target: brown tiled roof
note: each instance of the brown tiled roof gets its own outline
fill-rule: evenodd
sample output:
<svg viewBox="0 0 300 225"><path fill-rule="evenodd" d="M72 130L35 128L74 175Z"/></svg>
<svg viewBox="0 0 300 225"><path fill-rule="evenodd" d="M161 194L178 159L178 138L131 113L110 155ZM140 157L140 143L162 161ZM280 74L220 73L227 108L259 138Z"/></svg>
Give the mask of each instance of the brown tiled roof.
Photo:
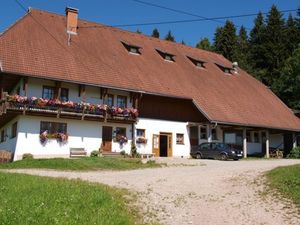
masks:
<svg viewBox="0 0 300 225"><path fill-rule="evenodd" d="M300 121L287 106L282 103L269 89L250 75L240 69L239 74L225 75L215 63L228 67L232 67L232 63L220 55L210 52L142 35L81 20L78 21L78 36L72 36L71 45L67 45L66 16L59 15L38 10L31 10L29 14L25 16L0 36L0 58L5 72L22 74L50 79L55 79L95 85L113 87L156 94L175 96L193 99L198 108L213 122L236 124L292 130L300 130ZM129 54L121 41L140 47L141 55ZM175 55L175 62L167 62L157 53L156 49ZM198 69L186 56L192 57L205 62L206 69ZM98 28L90 28L94 26Z"/></svg>

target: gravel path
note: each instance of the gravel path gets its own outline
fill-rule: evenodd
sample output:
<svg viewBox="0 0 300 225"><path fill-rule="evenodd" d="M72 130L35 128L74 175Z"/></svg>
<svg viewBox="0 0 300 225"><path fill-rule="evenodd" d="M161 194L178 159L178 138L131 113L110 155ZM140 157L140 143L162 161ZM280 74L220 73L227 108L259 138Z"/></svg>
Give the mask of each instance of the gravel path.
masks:
<svg viewBox="0 0 300 225"><path fill-rule="evenodd" d="M267 225L300 224L300 217L294 205L290 202L286 200L279 200L276 196L269 194L264 194L265 188L263 184L264 181L261 175L266 171L279 166L299 164L300 160L277 160L233 161L197 160L171 159L170 163L179 165L171 167L118 172L108 171L78 172L62 172L50 170L39 170L33 169L11 170L8 172L13 172L24 173L43 176L77 178L94 182L98 182L114 186L128 189L138 193L138 206L142 211L146 222L158 221L163 224L174 224L179 225L192 224L215 225L224 224ZM192 166L192 162L198 163Z"/></svg>

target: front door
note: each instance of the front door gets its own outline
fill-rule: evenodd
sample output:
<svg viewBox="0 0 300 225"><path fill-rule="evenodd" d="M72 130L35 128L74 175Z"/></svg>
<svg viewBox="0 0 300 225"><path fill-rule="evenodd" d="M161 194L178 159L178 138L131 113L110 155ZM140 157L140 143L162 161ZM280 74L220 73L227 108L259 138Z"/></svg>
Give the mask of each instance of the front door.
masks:
<svg viewBox="0 0 300 225"><path fill-rule="evenodd" d="M158 157L160 156L159 143L159 135L155 134L153 134L153 148L152 152L154 155L154 156Z"/></svg>
<svg viewBox="0 0 300 225"><path fill-rule="evenodd" d="M111 151L112 147L112 127L107 126L103 126L102 133L102 150L105 151Z"/></svg>

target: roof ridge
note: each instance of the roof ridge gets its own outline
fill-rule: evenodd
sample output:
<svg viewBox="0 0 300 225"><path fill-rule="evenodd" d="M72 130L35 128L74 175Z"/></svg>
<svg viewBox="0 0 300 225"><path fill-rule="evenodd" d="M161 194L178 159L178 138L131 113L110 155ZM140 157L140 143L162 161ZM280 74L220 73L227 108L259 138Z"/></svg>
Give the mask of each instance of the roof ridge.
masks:
<svg viewBox="0 0 300 225"><path fill-rule="evenodd" d="M111 29L120 32L127 33L134 36L147 38L153 41L163 42L164 43L168 43L168 45L174 45L181 48L186 48L195 50L211 55L216 55L220 56L226 60L230 61L227 59L222 55L218 53L202 49L197 48L192 46L187 45L183 45L182 43L177 42L173 42L159 38L156 38L146 34L142 33L137 33L133 31L127 30L122 28L104 24L100 22L91 21L86 19L80 18L78 18L78 21L85 23L96 24L95 28L97 28L96 26L103 27L101 28L107 29ZM33 8L30 8L30 12L33 11L41 12L57 15L55 16L66 17L63 15L58 13L52 12L45 10ZM83 28L85 27L82 27L78 26L78 29Z"/></svg>

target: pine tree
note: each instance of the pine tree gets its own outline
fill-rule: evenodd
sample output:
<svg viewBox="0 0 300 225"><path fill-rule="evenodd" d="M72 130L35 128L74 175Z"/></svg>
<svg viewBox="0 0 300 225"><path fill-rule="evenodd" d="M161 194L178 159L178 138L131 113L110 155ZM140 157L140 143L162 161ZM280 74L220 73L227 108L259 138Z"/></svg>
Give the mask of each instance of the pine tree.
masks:
<svg viewBox="0 0 300 225"><path fill-rule="evenodd" d="M183 39L181 42L182 45L186 45L186 44Z"/></svg>
<svg viewBox="0 0 300 225"><path fill-rule="evenodd" d="M199 42L196 44L196 48L207 50L209 51L212 50L212 47L210 42L208 38L204 37L206 38L201 38Z"/></svg>
<svg viewBox="0 0 300 225"><path fill-rule="evenodd" d="M175 39L171 32L172 31L168 31L167 35L165 36L165 40L173 42L175 42Z"/></svg>
<svg viewBox="0 0 300 225"><path fill-rule="evenodd" d="M293 18L291 14L289 14L289 16L285 26L285 46L288 55L291 55L297 47L298 44L300 40L300 30L298 29L296 20Z"/></svg>
<svg viewBox="0 0 300 225"><path fill-rule="evenodd" d="M264 81L264 76L266 72L265 69L264 47L264 35L266 27L265 26L263 14L260 11L254 21L254 26L250 33L249 44L249 62L250 66L252 69L251 73L257 78L266 83L265 79Z"/></svg>
<svg viewBox="0 0 300 225"><path fill-rule="evenodd" d="M290 107L294 109L300 110L300 44L299 44L297 49L296 49L292 55L292 56L287 59L283 68L280 74L278 81L274 86L276 91L279 95L282 100Z"/></svg>
<svg viewBox="0 0 300 225"><path fill-rule="evenodd" d="M263 53L265 60L265 64L267 73L266 73L264 78L269 86L273 86L276 82L280 74L280 70L282 67L284 62L288 55L285 46L285 39L284 28L285 22L281 14L278 10L275 5L273 5L267 17L266 23L267 23L264 35L264 44Z"/></svg>
<svg viewBox="0 0 300 225"><path fill-rule="evenodd" d="M215 51L221 54L226 58L232 61L235 61L237 57L236 58L237 41L236 30L235 26L232 21L227 20L224 27L220 28L217 28L214 39L215 41L214 45L215 49Z"/></svg>
<svg viewBox="0 0 300 225"><path fill-rule="evenodd" d="M248 60L248 54L249 46L247 32L244 26L241 26L239 32L239 34L237 38L237 44L236 55L236 59L240 67L248 71L250 70L250 66Z"/></svg>
<svg viewBox="0 0 300 225"><path fill-rule="evenodd" d="M136 31L137 32L135 33L142 34L142 30L141 32L138 28Z"/></svg>
<svg viewBox="0 0 300 225"><path fill-rule="evenodd" d="M152 32L151 36L157 38L161 37L160 36L160 34L157 28L155 28Z"/></svg>

